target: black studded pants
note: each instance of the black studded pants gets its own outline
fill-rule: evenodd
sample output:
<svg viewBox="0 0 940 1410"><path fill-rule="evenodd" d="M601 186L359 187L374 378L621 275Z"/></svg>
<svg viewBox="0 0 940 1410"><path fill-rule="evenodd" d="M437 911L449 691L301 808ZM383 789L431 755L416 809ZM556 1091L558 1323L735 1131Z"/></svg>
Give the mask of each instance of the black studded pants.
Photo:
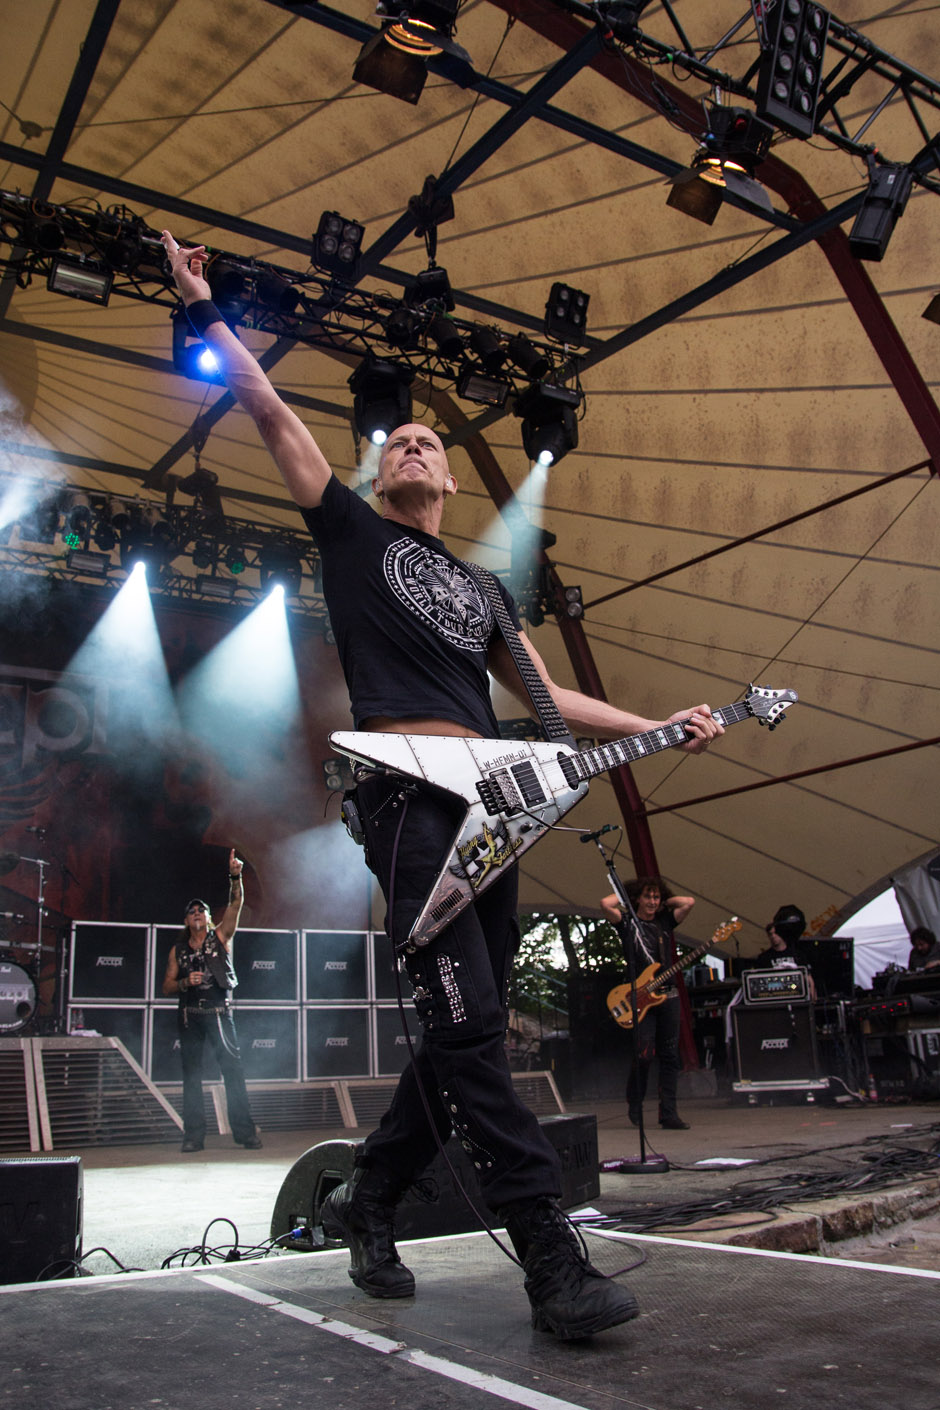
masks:
<svg viewBox="0 0 940 1410"><path fill-rule="evenodd" d="M516 1096L505 1050L507 982L520 938L516 914L517 876L513 866L428 945L403 958L423 1032L414 1064L406 1067L388 1110L364 1146L361 1163L387 1169L407 1183L417 1178L437 1154L437 1144L418 1087L420 1079L439 1138L445 1143L453 1129L474 1165L487 1202L494 1210L511 1201L561 1194L559 1158L531 1112ZM366 834L367 856L387 899L392 894L394 913L386 916L386 929L399 942L407 935L453 840L457 819L448 799L423 791L404 800L394 780L374 779L359 785L357 801ZM405 814L392 878L393 850L405 805Z"/></svg>

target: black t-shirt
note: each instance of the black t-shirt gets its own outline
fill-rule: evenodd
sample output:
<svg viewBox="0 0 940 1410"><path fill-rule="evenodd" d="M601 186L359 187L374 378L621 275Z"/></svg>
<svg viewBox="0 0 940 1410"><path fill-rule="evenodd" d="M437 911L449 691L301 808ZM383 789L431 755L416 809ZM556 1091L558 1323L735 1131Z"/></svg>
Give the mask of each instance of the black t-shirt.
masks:
<svg viewBox="0 0 940 1410"><path fill-rule="evenodd" d="M350 696L356 728L372 716L399 718L419 715L453 721L492 739L499 735L491 700L487 666L488 647L498 628L489 602L470 570L434 536L383 518L333 475L327 485L319 508L301 510L320 551L325 598ZM517 626L519 620L511 597L500 584L500 591Z"/></svg>
<svg viewBox="0 0 940 1410"><path fill-rule="evenodd" d="M806 963L799 951L794 945L788 942L785 949L780 950L771 946L759 955L754 966L756 968L782 968L805 967Z"/></svg>
<svg viewBox="0 0 940 1410"><path fill-rule="evenodd" d="M640 944L634 944L635 964L638 977L652 962L666 968L675 963L675 946L673 937L676 926L673 909L663 905L657 912L653 920L648 922L639 921L640 935ZM634 930L631 918L627 915L618 927L625 959L629 966L629 947L634 939Z"/></svg>

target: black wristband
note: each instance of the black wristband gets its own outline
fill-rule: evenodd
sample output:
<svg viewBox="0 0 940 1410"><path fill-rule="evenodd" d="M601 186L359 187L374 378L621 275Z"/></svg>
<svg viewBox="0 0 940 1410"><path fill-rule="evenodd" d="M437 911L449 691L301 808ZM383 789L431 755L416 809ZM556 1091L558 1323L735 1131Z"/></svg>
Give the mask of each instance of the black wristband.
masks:
<svg viewBox="0 0 940 1410"><path fill-rule="evenodd" d="M210 299L203 299L186 306L186 314L194 330L200 337L204 335L209 326L216 322L224 322L224 318Z"/></svg>
<svg viewBox="0 0 940 1410"><path fill-rule="evenodd" d="M241 874L229 874L229 878L230 882L235 881L241 881Z"/></svg>

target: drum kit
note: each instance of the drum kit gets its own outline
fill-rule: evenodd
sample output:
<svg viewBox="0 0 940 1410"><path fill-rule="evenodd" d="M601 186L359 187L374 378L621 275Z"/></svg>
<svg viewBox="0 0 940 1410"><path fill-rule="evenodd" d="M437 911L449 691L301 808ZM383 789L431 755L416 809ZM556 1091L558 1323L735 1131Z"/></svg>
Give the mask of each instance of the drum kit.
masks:
<svg viewBox="0 0 940 1410"><path fill-rule="evenodd" d="M22 1032L32 1021L36 1010L39 978L42 961L44 919L48 914L44 906L45 870L50 864L42 858L22 856L14 851L0 852L0 875L4 875L23 862L38 867L38 889L36 901L36 925L27 929L27 916L11 910L0 911L0 1037L13 1036ZM41 842L45 830L41 828L31 828ZM28 954L31 958L24 963L16 962ZM13 892L7 891L7 896L16 896Z"/></svg>

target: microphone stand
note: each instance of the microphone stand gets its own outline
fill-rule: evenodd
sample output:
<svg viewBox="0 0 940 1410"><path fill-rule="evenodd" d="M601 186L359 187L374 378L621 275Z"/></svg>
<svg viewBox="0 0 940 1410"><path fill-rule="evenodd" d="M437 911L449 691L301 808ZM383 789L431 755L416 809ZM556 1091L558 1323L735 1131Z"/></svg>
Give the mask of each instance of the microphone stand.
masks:
<svg viewBox="0 0 940 1410"><path fill-rule="evenodd" d="M633 1019L631 1027L633 1073L639 1081L639 1045L636 994L636 956L639 933L639 920L614 865L613 856L609 857L599 839L600 833L583 835L581 840L594 842L604 862L609 880L620 904L623 919L617 928L625 944L631 1007ZM667 1173L670 1167L665 1157L652 1151L647 1154L642 1100L638 1107L639 1157L624 1157L616 1163L615 1173L634 1174ZM627 933L627 916L633 934Z"/></svg>

